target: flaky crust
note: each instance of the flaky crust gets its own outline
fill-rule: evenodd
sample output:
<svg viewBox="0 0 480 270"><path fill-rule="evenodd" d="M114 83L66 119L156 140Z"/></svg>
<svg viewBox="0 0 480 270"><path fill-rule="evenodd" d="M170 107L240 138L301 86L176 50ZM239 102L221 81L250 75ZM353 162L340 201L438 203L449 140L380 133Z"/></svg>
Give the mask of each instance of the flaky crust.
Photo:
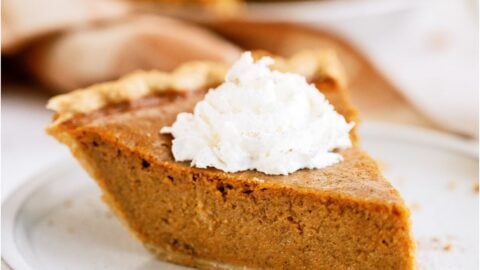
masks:
<svg viewBox="0 0 480 270"><path fill-rule="evenodd" d="M186 63L169 73L158 71L137 71L118 80L93 85L89 87L73 91L67 94L55 96L48 101L47 108L56 112L56 117L52 125L58 124L73 117L77 114L90 112L108 105L136 99L146 96L167 91L175 91L182 92L208 88L221 83L224 79L228 68L225 64L212 62L200 61ZM345 80L341 66L334 52L329 50L305 50L297 53L289 58L275 57L275 63L272 67L277 70L301 74L308 78L332 78L335 82L344 86Z"/></svg>

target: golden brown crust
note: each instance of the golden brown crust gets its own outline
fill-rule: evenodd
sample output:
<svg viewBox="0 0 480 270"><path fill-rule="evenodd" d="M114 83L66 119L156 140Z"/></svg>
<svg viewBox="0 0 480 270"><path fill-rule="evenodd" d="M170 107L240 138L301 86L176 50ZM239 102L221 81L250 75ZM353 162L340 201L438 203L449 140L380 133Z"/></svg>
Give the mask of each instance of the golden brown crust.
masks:
<svg viewBox="0 0 480 270"><path fill-rule="evenodd" d="M205 62L188 62L170 73L155 71L139 71L124 77L116 81L107 82L76 90L70 93L53 97L48 101L47 108L56 112L57 116L54 125L69 119L77 114L90 112L108 105L136 99L149 95L171 90L181 92L208 88L223 81L228 68L225 64L203 61ZM300 52L287 59L277 58L273 68L278 70L298 73L309 78L330 78L341 85L345 84L343 72L336 56L333 51L319 50L310 50Z"/></svg>
<svg viewBox="0 0 480 270"><path fill-rule="evenodd" d="M169 73L158 71L138 71L128 75L116 81L107 82L98 84L85 88L76 90L70 93L56 96L52 98L48 101L47 108L56 112L58 117L55 123L59 123L68 119L79 113L85 113L96 110L108 105L136 99L152 94L164 92L169 90L182 91L187 91L200 89L218 83L226 72L226 68L223 64L210 62L190 62Z"/></svg>

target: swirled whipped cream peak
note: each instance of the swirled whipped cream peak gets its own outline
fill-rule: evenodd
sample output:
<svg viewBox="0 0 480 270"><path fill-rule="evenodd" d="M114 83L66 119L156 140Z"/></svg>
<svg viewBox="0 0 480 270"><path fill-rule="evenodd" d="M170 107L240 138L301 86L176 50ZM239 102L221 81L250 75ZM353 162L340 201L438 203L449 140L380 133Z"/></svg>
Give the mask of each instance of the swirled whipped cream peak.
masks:
<svg viewBox="0 0 480 270"><path fill-rule="evenodd" d="M174 138L172 144L172 152L176 161L191 161L191 165L200 168L213 167L226 172L235 172L247 170L254 170L273 175L285 175L304 168L312 169L325 167L341 161L343 156L333 150L351 147L349 132L355 124L346 122L345 118L334 110L334 108L314 85L308 83L305 77L297 74L280 72L268 68L275 61L269 57L264 57L255 62L250 52L245 52L230 69L223 83L206 94L203 100L197 103L192 113L180 113L172 126L162 128L160 133L171 133Z"/></svg>

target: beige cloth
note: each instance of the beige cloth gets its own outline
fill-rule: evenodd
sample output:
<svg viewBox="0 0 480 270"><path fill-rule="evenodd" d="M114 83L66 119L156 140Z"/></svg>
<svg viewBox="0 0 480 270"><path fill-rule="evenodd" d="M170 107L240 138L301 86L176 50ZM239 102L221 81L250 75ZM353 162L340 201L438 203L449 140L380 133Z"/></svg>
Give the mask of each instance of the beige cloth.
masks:
<svg viewBox="0 0 480 270"><path fill-rule="evenodd" d="M206 30L181 21L158 16L144 15L135 15L126 18L72 30L62 35L40 42L25 55L30 69L43 83L58 91L66 91L90 85L97 82L115 79L139 69L150 70L150 69L171 70L185 62L195 60L210 60L231 63L240 55L240 50L237 46L225 41Z"/></svg>

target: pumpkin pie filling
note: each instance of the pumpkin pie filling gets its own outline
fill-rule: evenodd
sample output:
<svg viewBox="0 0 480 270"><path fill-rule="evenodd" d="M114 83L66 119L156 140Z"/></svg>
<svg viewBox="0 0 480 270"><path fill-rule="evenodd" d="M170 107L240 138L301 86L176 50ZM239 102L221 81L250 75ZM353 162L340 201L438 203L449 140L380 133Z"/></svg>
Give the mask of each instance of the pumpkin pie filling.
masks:
<svg viewBox="0 0 480 270"><path fill-rule="evenodd" d="M409 212L399 194L382 176L377 165L359 146L355 129L349 133L354 147L338 151L343 157L343 161L321 169L303 169L287 175L268 175L255 171L228 173L215 169L203 169L192 167L186 162L175 162L171 152L172 135L158 133L162 127L171 126L179 112L191 112L196 103L202 99L209 88L220 83L224 74L221 67L215 66L215 71L197 71L193 68L183 68L180 78L202 74L195 83L181 85L163 78L159 80L152 79L152 73L136 73L134 83L128 78L123 81L95 86L53 99L49 107L58 111L47 131L70 148L73 154L101 187L104 200L137 238L162 259L204 269L366 269L412 269L414 264L414 246L410 231ZM327 51L307 51L285 60L276 68L304 74L348 121L358 122L357 115L346 94L346 84L334 55ZM143 94L133 96L123 91L142 84ZM95 105L79 106L79 101L88 103L89 97L95 101ZM304 65L299 64L301 57L311 59Z"/></svg>

